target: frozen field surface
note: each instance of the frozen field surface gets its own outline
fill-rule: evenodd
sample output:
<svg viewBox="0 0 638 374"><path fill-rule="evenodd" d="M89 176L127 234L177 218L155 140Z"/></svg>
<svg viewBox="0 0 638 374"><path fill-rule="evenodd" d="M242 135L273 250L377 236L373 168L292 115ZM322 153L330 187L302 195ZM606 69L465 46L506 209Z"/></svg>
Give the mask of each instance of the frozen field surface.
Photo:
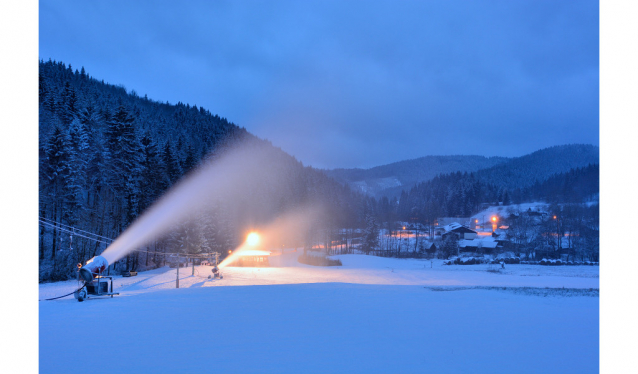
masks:
<svg viewBox="0 0 638 374"><path fill-rule="evenodd" d="M599 316L598 267L509 265L500 273L489 272L497 268L486 265L466 265L444 266L438 261L395 259L356 255L339 256L344 267L315 267L297 264L295 252L271 258L271 268L225 268L223 280L209 280L210 267L198 266L194 277L191 268L180 268L180 289L175 289L176 269L163 268L141 273L131 278L116 277L115 288L121 295L106 299L89 299L81 304L71 297L39 303L40 373L110 373L121 372L154 373L423 373L598 373ZM40 285L40 299L70 293L78 283L71 281Z"/></svg>

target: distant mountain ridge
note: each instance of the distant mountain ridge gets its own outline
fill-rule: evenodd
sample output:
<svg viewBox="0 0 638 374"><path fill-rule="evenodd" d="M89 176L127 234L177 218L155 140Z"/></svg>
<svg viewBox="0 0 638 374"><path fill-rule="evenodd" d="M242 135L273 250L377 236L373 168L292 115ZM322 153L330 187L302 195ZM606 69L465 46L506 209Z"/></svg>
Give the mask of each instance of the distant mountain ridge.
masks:
<svg viewBox="0 0 638 374"><path fill-rule="evenodd" d="M571 144L545 148L527 155L511 159L509 162L476 172L479 179L507 189L525 188L537 182L543 182L555 174L564 173L576 168L581 168L589 165L599 164L599 147L585 144Z"/></svg>
<svg viewBox="0 0 638 374"><path fill-rule="evenodd" d="M368 169L345 169L323 170L327 175L357 191L363 192L376 198L384 196L390 197L398 197L403 190L409 190L418 183L428 181L438 175L456 172L474 172L479 179L507 189L524 188L537 182L542 182L551 176L560 173L567 172L572 169L599 163L599 147L593 145L579 144L571 144L549 147L517 158L454 155L450 156L427 156L410 160L401 161Z"/></svg>

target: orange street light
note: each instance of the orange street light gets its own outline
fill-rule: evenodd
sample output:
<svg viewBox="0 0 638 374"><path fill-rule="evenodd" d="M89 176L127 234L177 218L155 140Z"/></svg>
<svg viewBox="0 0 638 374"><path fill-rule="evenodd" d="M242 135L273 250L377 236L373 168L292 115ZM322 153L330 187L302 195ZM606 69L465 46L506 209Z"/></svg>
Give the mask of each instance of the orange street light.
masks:
<svg viewBox="0 0 638 374"><path fill-rule="evenodd" d="M497 217L495 216L493 216L492 219L493 222L496 222L497 221Z"/></svg>

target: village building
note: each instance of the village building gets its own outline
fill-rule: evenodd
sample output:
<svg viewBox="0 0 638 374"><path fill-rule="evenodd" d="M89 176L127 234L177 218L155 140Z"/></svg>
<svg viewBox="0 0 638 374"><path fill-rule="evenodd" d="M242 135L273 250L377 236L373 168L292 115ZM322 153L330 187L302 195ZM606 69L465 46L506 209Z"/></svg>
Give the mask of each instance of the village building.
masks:
<svg viewBox="0 0 638 374"><path fill-rule="evenodd" d="M488 236L488 237L477 238L472 240L464 239L459 241L459 252L474 252L490 254L500 244L496 238Z"/></svg>

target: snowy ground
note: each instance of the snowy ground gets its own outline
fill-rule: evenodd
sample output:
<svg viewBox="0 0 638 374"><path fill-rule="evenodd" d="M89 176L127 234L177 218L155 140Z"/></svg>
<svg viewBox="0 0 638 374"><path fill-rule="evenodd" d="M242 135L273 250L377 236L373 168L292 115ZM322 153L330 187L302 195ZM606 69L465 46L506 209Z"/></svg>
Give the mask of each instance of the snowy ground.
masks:
<svg viewBox="0 0 638 374"><path fill-rule="evenodd" d="M397 372L550 373L577 373L598 372L599 267L509 265L501 272L490 272L498 267L488 265L444 266L441 261L383 258L358 255L337 256L343 263L343 267L314 267L296 263L297 252L271 257L271 268L225 268L223 280L209 280L210 267L198 266L194 277L189 269L180 268L180 289L175 289L176 269L164 268L146 272L130 278L116 278L115 287L122 295L106 300L94 299L81 303L72 298L40 302L40 373L69 373L89 371L93 373L132 372L197 372L244 373L318 372L379 373ZM40 299L68 293L77 285L75 281L40 285Z"/></svg>

